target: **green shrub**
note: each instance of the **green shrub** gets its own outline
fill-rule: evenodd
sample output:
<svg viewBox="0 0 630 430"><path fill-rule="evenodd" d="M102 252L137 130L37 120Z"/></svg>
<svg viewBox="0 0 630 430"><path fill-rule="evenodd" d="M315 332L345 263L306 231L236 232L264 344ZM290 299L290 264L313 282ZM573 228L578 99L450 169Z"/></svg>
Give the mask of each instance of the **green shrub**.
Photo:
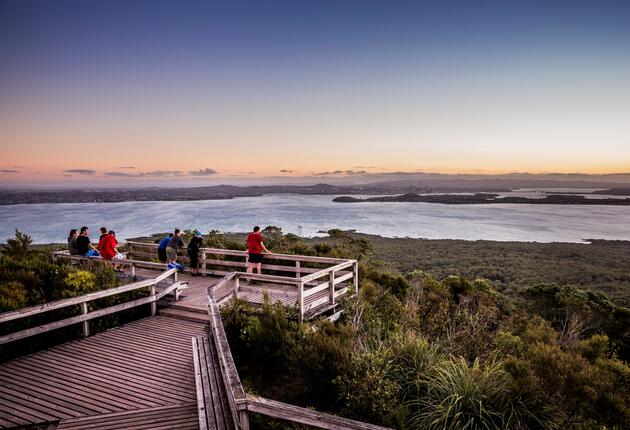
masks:
<svg viewBox="0 0 630 430"><path fill-rule="evenodd" d="M534 414L511 389L511 379L498 363L481 364L477 359L470 366L463 358L451 360L445 361L426 378L426 395L417 400L417 409L410 418L410 424L424 429L479 429L537 428L545 426L536 419Z"/></svg>
<svg viewBox="0 0 630 430"><path fill-rule="evenodd" d="M28 304L26 289L22 283L18 281L7 281L0 283L0 313L24 307Z"/></svg>

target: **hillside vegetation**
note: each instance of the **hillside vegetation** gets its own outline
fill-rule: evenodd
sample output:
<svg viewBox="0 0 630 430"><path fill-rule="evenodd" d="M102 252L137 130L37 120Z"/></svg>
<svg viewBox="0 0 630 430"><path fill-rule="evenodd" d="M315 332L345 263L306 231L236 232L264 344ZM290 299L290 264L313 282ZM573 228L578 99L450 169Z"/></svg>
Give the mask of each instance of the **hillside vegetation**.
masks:
<svg viewBox="0 0 630 430"><path fill-rule="evenodd" d="M630 310L622 305L627 296L627 242L596 242L590 245L439 241L369 237L331 229L323 238L303 239L270 226L264 230L267 246L276 252L351 258L359 260L360 291L341 300L342 317L333 323L325 319L299 324L294 309L268 302L260 309L237 300L222 310L225 327L239 372L248 391L264 396L398 429L624 429L630 427ZM114 286L118 282L110 271L94 272L51 262L48 248L32 250L27 236L19 235L5 246L0 257L0 302L3 311ZM212 231L204 237L205 246L242 249L245 237ZM251 428L278 429L287 426L257 418ZM61 342L73 333L55 333L46 337L45 343ZM618 293L614 302L604 290ZM105 320L102 329L119 321ZM45 345L21 345L24 350Z"/></svg>

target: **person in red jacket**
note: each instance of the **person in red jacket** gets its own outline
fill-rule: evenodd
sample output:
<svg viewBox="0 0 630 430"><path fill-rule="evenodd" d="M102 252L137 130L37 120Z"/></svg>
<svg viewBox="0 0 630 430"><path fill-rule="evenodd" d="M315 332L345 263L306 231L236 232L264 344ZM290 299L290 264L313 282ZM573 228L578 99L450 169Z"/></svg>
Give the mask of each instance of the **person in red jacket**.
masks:
<svg viewBox="0 0 630 430"><path fill-rule="evenodd" d="M261 274L261 266L263 258L263 253L270 253L263 243L264 237L263 237L259 226L255 226L252 233L248 234L247 240L248 252L249 256L248 258L247 273L252 273L254 268L256 268L257 273Z"/></svg>
<svg viewBox="0 0 630 430"><path fill-rule="evenodd" d="M119 253L117 248L118 242L112 230L110 232L102 235L99 241L98 245L98 249L101 256L104 260L112 261ZM114 269L118 270L116 265L114 265Z"/></svg>

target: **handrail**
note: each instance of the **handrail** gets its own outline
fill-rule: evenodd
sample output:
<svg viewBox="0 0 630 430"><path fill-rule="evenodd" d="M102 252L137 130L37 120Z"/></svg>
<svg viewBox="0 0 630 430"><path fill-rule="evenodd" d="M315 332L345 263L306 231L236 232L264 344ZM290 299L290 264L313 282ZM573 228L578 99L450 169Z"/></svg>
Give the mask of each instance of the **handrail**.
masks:
<svg viewBox="0 0 630 430"><path fill-rule="evenodd" d="M316 263L339 263L347 261L346 259L328 257L295 255L291 254L271 253L265 254L265 258L294 261L300 261ZM218 255L247 256L249 252L245 251L224 249L220 248L200 248L200 251L205 251L206 253ZM159 244L152 243L129 241L127 241L126 244L152 247L157 248Z"/></svg>
<svg viewBox="0 0 630 430"><path fill-rule="evenodd" d="M239 409L261 414L270 417L324 429L335 430L392 430L388 428L321 412L314 410L285 403L274 400L248 394L246 398L237 402Z"/></svg>
<svg viewBox="0 0 630 430"><path fill-rule="evenodd" d="M239 377L229 346L222 322L218 305L213 295L211 286L208 289L208 312L212 337L219 359L219 365L222 379L228 395L228 401L233 420L240 428L241 424L241 419L238 415L237 410L237 401L241 399L245 399L246 395ZM218 285L226 283L238 277L237 273L232 273L222 278Z"/></svg>
<svg viewBox="0 0 630 430"><path fill-rule="evenodd" d="M77 305L81 305L82 314L5 335L0 336L0 345L60 328L83 322L83 336L89 336L89 326L87 322L92 319L146 304L151 304L151 314L156 315L156 302L166 295L181 289L185 283L175 282L156 294L155 288L158 283L177 273L177 269L168 269L157 277L110 289L89 293L83 295L19 309L0 314L0 323L12 321L54 310ZM150 296L93 311L88 313L87 303L94 300L140 289L150 287Z"/></svg>

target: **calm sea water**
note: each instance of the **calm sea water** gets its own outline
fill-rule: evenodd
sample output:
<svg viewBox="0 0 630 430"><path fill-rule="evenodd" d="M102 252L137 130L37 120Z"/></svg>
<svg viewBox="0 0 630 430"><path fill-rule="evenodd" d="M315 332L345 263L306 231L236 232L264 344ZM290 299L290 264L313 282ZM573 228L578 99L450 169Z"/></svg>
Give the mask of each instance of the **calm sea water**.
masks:
<svg viewBox="0 0 630 430"><path fill-rule="evenodd" d="M92 228L92 236L97 236L97 229L103 225L116 231L118 236L124 238L171 230L175 227L196 228L204 232L214 229L225 231L248 231L254 224L281 226L284 231L310 236L331 228L354 229L361 232L392 237L411 237L415 238L555 242L577 242L587 239L619 239L630 240L630 207L563 205L449 205L422 203L366 203L350 204L332 203L333 196L269 195L261 197L184 202L140 202L73 204L40 204L0 206L0 241L13 235L16 228L30 234L37 243L64 242L69 229L87 225Z"/></svg>

